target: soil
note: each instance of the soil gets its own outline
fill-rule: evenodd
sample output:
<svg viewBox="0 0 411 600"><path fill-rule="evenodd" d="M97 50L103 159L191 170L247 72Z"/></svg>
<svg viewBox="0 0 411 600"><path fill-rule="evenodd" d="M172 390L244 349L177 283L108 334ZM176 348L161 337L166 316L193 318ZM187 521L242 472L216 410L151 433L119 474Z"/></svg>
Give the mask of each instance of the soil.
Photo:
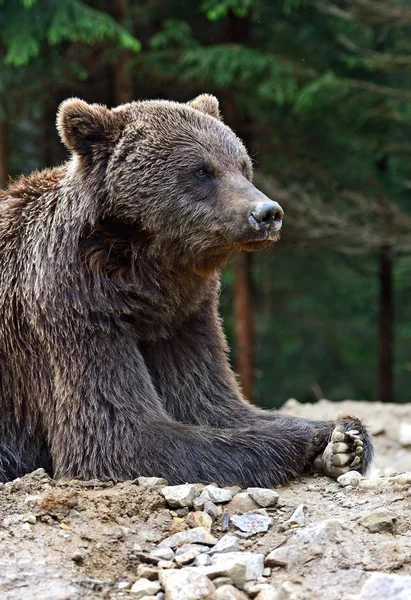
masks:
<svg viewBox="0 0 411 600"><path fill-rule="evenodd" d="M260 582L272 585L274 590L281 590L280 600L349 600L357 597L372 572L411 575L411 473L399 477L398 472L411 472L411 451L398 442L400 425L411 422L411 405L385 406L377 403L351 402L332 403L324 400L314 405L302 405L291 399L282 409L289 414L322 419L344 414L354 414L365 419L375 436L376 457L368 480L360 482L359 487L346 487L326 477L307 477L278 488L280 500L278 505L266 511L274 520L267 532L240 538L241 549L266 555L277 549L275 558L265 562L269 566ZM0 600L63 600L137 597L130 589L138 577L137 570L147 554L169 535L191 528L186 519L192 508L171 509L161 493L161 486L143 487L137 481L115 484L108 482L54 481L39 469L32 474L0 486ZM285 523L300 505L305 505L301 524ZM218 538L224 536L222 516L218 516L210 532ZM255 597L257 592L245 587L246 597ZM361 520L371 514L371 524ZM231 524L229 533L239 533ZM157 598L165 598L161 590Z"/></svg>

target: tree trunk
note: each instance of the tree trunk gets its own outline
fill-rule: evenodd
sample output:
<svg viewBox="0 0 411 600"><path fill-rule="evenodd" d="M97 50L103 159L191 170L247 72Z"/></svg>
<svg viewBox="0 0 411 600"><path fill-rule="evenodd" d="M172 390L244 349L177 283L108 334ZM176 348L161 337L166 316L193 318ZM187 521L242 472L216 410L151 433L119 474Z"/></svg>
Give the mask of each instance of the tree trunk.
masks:
<svg viewBox="0 0 411 600"><path fill-rule="evenodd" d="M380 308L379 313L379 399L383 402L394 402L394 378L393 374L394 356L394 325L393 284L393 262L391 248L388 246L382 246L380 251L379 262Z"/></svg>
<svg viewBox="0 0 411 600"><path fill-rule="evenodd" d="M252 255L245 252L238 252L235 256L233 261L234 277L234 310L235 332L235 346L236 368L244 394L248 400L252 401L254 398L254 360L255 356L254 337L254 312L252 276Z"/></svg>
<svg viewBox="0 0 411 600"><path fill-rule="evenodd" d="M129 51L121 51L114 60L112 66L113 90L113 102L115 106L133 101L132 75L128 65L131 55ZM126 15L128 6L128 0L113 0L110 9L111 14L116 21L121 25L124 25Z"/></svg>
<svg viewBox="0 0 411 600"><path fill-rule="evenodd" d="M0 120L0 189L5 188L8 181L8 133L7 120Z"/></svg>

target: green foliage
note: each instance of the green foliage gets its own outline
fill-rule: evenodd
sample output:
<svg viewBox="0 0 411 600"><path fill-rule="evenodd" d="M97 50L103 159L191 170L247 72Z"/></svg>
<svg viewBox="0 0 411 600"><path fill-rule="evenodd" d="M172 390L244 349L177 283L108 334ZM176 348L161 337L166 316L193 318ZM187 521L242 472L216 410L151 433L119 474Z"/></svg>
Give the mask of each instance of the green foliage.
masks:
<svg viewBox="0 0 411 600"><path fill-rule="evenodd" d="M30 60L39 55L42 44L47 43L53 46L63 42L82 42L90 46L108 39L122 48L138 52L141 47L140 43L108 15L89 6L78 0L25 0L18 2L11 0L5 0L0 9L0 16L2 24L2 39L6 49L4 60L5 65L20 67L28 64Z"/></svg>

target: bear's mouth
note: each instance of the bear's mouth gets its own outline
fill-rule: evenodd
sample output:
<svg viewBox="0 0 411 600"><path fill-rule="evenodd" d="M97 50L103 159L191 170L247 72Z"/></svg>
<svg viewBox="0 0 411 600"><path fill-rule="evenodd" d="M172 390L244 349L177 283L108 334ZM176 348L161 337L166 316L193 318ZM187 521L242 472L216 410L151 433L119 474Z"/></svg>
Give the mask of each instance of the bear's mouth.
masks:
<svg viewBox="0 0 411 600"><path fill-rule="evenodd" d="M257 251L263 250L269 248L275 242L279 241L280 237L280 233L275 234L277 235L267 238L241 241L239 244L240 249L248 252Z"/></svg>

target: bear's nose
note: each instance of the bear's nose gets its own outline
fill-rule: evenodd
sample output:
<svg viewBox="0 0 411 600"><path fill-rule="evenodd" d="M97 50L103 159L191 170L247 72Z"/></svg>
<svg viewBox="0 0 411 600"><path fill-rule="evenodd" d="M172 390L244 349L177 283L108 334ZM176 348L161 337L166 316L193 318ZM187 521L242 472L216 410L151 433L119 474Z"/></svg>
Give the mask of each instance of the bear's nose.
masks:
<svg viewBox="0 0 411 600"><path fill-rule="evenodd" d="M274 224L276 230L280 230L282 223L282 219L284 215L284 211L278 203L273 201L265 202L257 206L250 214L250 221L257 229L264 229Z"/></svg>

